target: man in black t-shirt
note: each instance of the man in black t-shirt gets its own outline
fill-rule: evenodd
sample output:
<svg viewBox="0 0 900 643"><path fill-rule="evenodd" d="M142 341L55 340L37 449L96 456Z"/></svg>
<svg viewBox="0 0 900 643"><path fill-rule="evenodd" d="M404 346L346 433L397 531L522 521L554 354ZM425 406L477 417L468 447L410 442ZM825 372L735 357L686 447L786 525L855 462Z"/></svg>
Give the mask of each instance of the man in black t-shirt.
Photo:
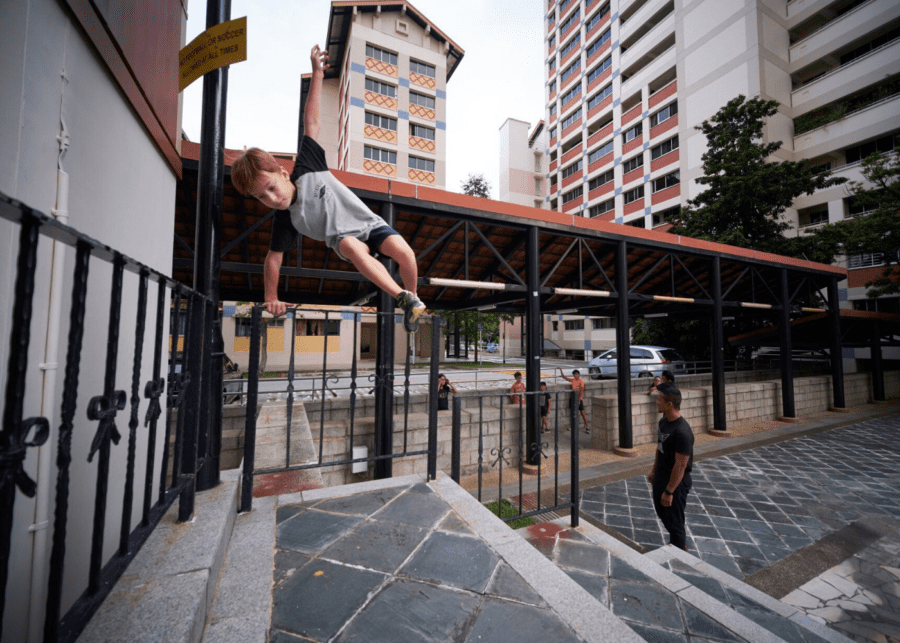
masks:
<svg viewBox="0 0 900 643"><path fill-rule="evenodd" d="M658 388L657 405L659 410L663 415L659 422L657 451L655 461L648 478L652 486L652 495L656 513L670 535L670 542L673 546L686 550L685 523L684 511L687 497L692 484L690 473L692 468L694 436L688 422L680 415L681 393L675 385L670 383L663 383Z"/></svg>

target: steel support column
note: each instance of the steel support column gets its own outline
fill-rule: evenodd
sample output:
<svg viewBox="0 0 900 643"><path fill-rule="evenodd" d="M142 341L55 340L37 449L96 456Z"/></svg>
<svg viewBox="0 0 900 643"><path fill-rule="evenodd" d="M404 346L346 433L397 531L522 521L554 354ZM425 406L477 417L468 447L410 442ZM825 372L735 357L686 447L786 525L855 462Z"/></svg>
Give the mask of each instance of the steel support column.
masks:
<svg viewBox="0 0 900 643"><path fill-rule="evenodd" d="M394 335L396 326L394 322L395 299L380 289L376 297L377 315L376 333L377 337L375 400L375 456L386 456L393 452L393 373L395 342ZM374 469L374 479L392 478L392 461L389 457L375 460ZM396 223L393 203L382 203L380 211L380 215L390 227ZM391 275L395 271L395 262L383 254L380 259Z"/></svg>
<svg viewBox="0 0 900 643"><path fill-rule="evenodd" d="M540 278L539 231L535 225L527 229L526 246L526 282L527 286L526 311L527 338L526 343L526 391L531 392L540 390L541 343ZM537 395L527 395L526 399L526 463L533 465L539 464L540 451L527 447L538 442L540 437L539 400Z"/></svg>
<svg viewBox="0 0 900 643"><path fill-rule="evenodd" d="M220 481L220 465L222 401L222 342L218 319L221 232L228 66L206 73L203 79L202 113L194 265L194 288L209 298L202 335L201 370L203 374L203 383L200 392L200 411L198 441L199 456L204 458L204 465L197 473L197 490L201 491L217 486ZM207 0L206 28L231 20L231 0Z"/></svg>
<svg viewBox="0 0 900 643"><path fill-rule="evenodd" d="M780 329L780 359L782 375L782 416L789 418L795 417L795 406L792 365L792 341L790 319L791 300L789 290L787 269L780 269L780 294L781 306Z"/></svg>
<svg viewBox="0 0 900 643"><path fill-rule="evenodd" d="M828 286L828 298L831 323L831 361L833 396L833 408L845 408L843 360L841 336L840 308L837 284L837 279L832 278Z"/></svg>
<svg viewBox="0 0 900 643"><path fill-rule="evenodd" d="M723 312L721 285L721 264L720 259L717 255L712 261L711 285L713 300L711 320L712 376L713 410L713 428L722 431L727 431L727 421L725 401L724 341Z"/></svg>
<svg viewBox="0 0 900 643"><path fill-rule="evenodd" d="M884 373L881 342L881 332L879 320L874 320L873 325L870 344L873 397L874 401L885 401Z"/></svg>
<svg viewBox="0 0 900 643"><path fill-rule="evenodd" d="M619 448L626 449L633 449L631 390L629 307L629 296L627 254L628 250L626 241L620 240L617 247L615 279L617 295L616 328L617 362L617 378L619 438Z"/></svg>

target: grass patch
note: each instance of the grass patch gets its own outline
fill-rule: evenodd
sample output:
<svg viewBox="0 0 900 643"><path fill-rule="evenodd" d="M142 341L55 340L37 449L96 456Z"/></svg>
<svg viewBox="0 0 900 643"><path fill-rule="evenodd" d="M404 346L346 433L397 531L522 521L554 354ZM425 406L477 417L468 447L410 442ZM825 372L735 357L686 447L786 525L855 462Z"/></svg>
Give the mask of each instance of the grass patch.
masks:
<svg viewBox="0 0 900 643"><path fill-rule="evenodd" d="M525 517L506 522L512 529L517 529L537 524L537 521L531 517ZM518 508L513 506L505 498L502 502L501 517L511 517L519 514ZM498 502L491 502L483 505L496 515L498 512Z"/></svg>

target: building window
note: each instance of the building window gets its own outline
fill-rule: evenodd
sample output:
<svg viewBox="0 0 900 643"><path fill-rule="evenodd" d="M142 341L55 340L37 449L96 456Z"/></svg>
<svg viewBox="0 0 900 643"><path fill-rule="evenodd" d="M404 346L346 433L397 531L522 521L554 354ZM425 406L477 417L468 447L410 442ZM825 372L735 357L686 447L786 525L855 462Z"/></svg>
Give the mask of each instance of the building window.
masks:
<svg viewBox="0 0 900 643"><path fill-rule="evenodd" d="M297 321L297 335L302 336L322 336L323 334L327 336L340 336L340 320L307 319L305 320L301 319Z"/></svg>
<svg viewBox="0 0 900 643"><path fill-rule="evenodd" d="M590 180L589 185L589 190L593 190L614 180L614 174L613 170L609 170Z"/></svg>
<svg viewBox="0 0 900 643"><path fill-rule="evenodd" d="M562 72L561 77L561 82L565 81L575 73L579 71L581 66L581 61L579 57L567 68Z"/></svg>
<svg viewBox="0 0 900 643"><path fill-rule="evenodd" d="M554 332L558 332L558 321L553 321L551 323L553 333Z"/></svg>
<svg viewBox="0 0 900 643"><path fill-rule="evenodd" d="M653 180L653 193L657 192L679 184L680 182L680 171L676 171Z"/></svg>
<svg viewBox="0 0 900 643"><path fill-rule="evenodd" d="M570 101L578 95L581 91L581 84L580 82L561 97L561 103L564 105Z"/></svg>
<svg viewBox="0 0 900 643"><path fill-rule="evenodd" d="M397 131L397 119L369 112L365 112L365 123L377 127L393 131Z"/></svg>
<svg viewBox="0 0 900 643"><path fill-rule="evenodd" d="M548 20L548 27L552 27L555 23L556 19L556 12L554 12L549 15Z"/></svg>
<svg viewBox="0 0 900 643"><path fill-rule="evenodd" d="M564 46L560 51L560 58L564 57L576 47L580 46L580 34L579 34Z"/></svg>
<svg viewBox="0 0 900 643"><path fill-rule="evenodd" d="M651 148L651 160L655 160L674 150L678 149L679 145L679 140L677 136L665 141L658 145Z"/></svg>
<svg viewBox="0 0 900 643"><path fill-rule="evenodd" d="M552 94L557 91L556 90L556 81L554 80L549 84L548 89L548 94Z"/></svg>
<svg viewBox="0 0 900 643"><path fill-rule="evenodd" d="M600 35L598 39L593 42L589 47L587 53L588 58L598 51L604 44L610 40L611 36L611 30L607 29ZM587 30L590 31L591 26L588 26ZM599 21L599 16L598 14L597 21Z"/></svg>
<svg viewBox="0 0 900 643"><path fill-rule="evenodd" d="M598 105L607 98L612 95L612 83L611 83L605 87L591 98L588 103L588 109L590 110Z"/></svg>
<svg viewBox="0 0 900 643"><path fill-rule="evenodd" d="M611 67L611 56L608 56L595 67L588 75L587 82L589 84L598 78L606 70Z"/></svg>
<svg viewBox="0 0 900 643"><path fill-rule="evenodd" d="M410 135L412 136L434 141L435 139L435 130L418 124L410 123Z"/></svg>
<svg viewBox="0 0 900 643"><path fill-rule="evenodd" d="M410 60L410 70L415 73L430 77L431 78L435 78L435 66L413 60Z"/></svg>
<svg viewBox="0 0 900 643"><path fill-rule="evenodd" d="M596 318L592 319L592 326L594 330L607 329L616 329L616 319L611 317L604 317L602 318Z"/></svg>
<svg viewBox="0 0 900 643"><path fill-rule="evenodd" d="M883 253L864 253L866 254L855 255L848 257L848 269L858 269L863 268L876 267L885 265Z"/></svg>
<svg viewBox="0 0 900 643"><path fill-rule="evenodd" d="M364 158L375 161L392 164L396 165L396 152L377 148L366 145L364 148Z"/></svg>
<svg viewBox="0 0 900 643"><path fill-rule="evenodd" d="M669 219L679 214L680 212L680 206L675 206L652 214L652 225L655 227L664 224Z"/></svg>
<svg viewBox="0 0 900 643"><path fill-rule="evenodd" d="M642 185L630 190L626 191L624 194L624 203L626 205L644 197L644 186Z"/></svg>
<svg viewBox="0 0 900 643"><path fill-rule="evenodd" d="M650 125L653 127L667 120L677 114L677 101L676 101L658 111L650 116Z"/></svg>
<svg viewBox="0 0 900 643"><path fill-rule="evenodd" d="M392 65L398 65L398 61L397 54L387 51L368 44L366 46L366 56Z"/></svg>
<svg viewBox="0 0 900 643"><path fill-rule="evenodd" d="M534 182L534 195L537 196L542 196L542 190L541 179L535 177Z"/></svg>
<svg viewBox="0 0 900 643"><path fill-rule="evenodd" d="M556 61L555 54L550 60L548 64L548 70L551 75L554 71L556 67Z"/></svg>
<svg viewBox="0 0 900 643"><path fill-rule="evenodd" d="M235 317L235 337L251 337L252 323L250 318ZM183 328L181 332L183 333Z"/></svg>
<svg viewBox="0 0 900 643"><path fill-rule="evenodd" d="M560 33L564 33L568 28L580 20L580 9L576 11L560 25Z"/></svg>
<svg viewBox="0 0 900 643"><path fill-rule="evenodd" d="M431 109L435 109L435 98L433 97L410 91L410 104L414 104L423 107Z"/></svg>
<svg viewBox="0 0 900 643"><path fill-rule="evenodd" d="M862 310L896 314L900 312L900 298L894 297L881 297L874 299L868 299L855 300L852 302L854 310Z"/></svg>
<svg viewBox="0 0 900 643"><path fill-rule="evenodd" d="M854 195L848 199L848 213L846 218L850 219L869 214L879 209L880 204L876 203L861 203Z"/></svg>
<svg viewBox="0 0 900 643"><path fill-rule="evenodd" d="M822 224L828 222L828 209L826 205L816 208L798 211L798 226L802 228Z"/></svg>
<svg viewBox="0 0 900 643"><path fill-rule="evenodd" d="M589 163L593 163L605 156L613 151L613 141L611 140L604 145L593 152L589 153Z"/></svg>
<svg viewBox="0 0 900 643"><path fill-rule="evenodd" d="M410 169L415 169L427 172L434 173L434 167L435 161L411 156L409 158L409 165Z"/></svg>
<svg viewBox="0 0 900 643"><path fill-rule="evenodd" d="M623 169L623 174L626 174L638 168L643 166L643 153L641 153L636 156L622 163Z"/></svg>
<svg viewBox="0 0 900 643"><path fill-rule="evenodd" d="M549 112L550 116L552 116L557 113L557 105L555 102L550 105Z"/></svg>
<svg viewBox="0 0 900 643"><path fill-rule="evenodd" d="M894 134L890 134L860 145L847 148L845 152L846 160L847 164L855 163L875 153L884 153L889 152L895 149L897 136Z"/></svg>
<svg viewBox="0 0 900 643"><path fill-rule="evenodd" d="M561 126L564 130L568 127L573 124L581 118L583 109L579 108L569 116L563 120Z"/></svg>
<svg viewBox="0 0 900 643"><path fill-rule="evenodd" d="M556 138L557 134L557 128L558 127L554 126L549 131L550 138L551 140L555 138Z"/></svg>
<svg viewBox="0 0 900 643"><path fill-rule="evenodd" d="M564 328L566 331L575 330L584 330L584 319L578 319L576 320L564 320Z"/></svg>
<svg viewBox="0 0 900 643"><path fill-rule="evenodd" d="M375 93L395 98L397 90L396 86L391 85L367 78L365 80L365 88L367 91L371 91Z"/></svg>
<svg viewBox="0 0 900 643"><path fill-rule="evenodd" d="M623 135L623 142L626 143L642 135L642 123L638 123L638 124L626 131Z"/></svg>
<svg viewBox="0 0 900 643"><path fill-rule="evenodd" d="M583 186L579 186L571 191L563 195L563 205L575 199L583 197Z"/></svg>
<svg viewBox="0 0 900 643"><path fill-rule="evenodd" d="M565 179L574 174L582 170L582 160L580 160L575 163L566 167L562 171L562 178Z"/></svg>
<svg viewBox="0 0 900 643"><path fill-rule="evenodd" d="M589 211L589 216L593 218L601 215L614 209L614 199L610 199L605 201L591 207Z"/></svg>
<svg viewBox="0 0 900 643"><path fill-rule="evenodd" d="M556 45L556 36L554 35L549 38L548 43L548 50L552 50Z"/></svg>

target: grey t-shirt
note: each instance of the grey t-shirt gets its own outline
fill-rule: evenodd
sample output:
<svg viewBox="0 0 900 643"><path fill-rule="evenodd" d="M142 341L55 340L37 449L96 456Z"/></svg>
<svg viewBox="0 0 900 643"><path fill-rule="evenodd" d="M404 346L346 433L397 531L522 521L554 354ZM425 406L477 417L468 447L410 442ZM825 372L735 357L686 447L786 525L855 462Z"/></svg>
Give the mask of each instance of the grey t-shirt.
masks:
<svg viewBox="0 0 900 643"><path fill-rule="evenodd" d="M372 231L386 224L383 219L371 211L353 192L334 177L328 169L324 151L314 139L304 136L291 177L297 189L296 199L287 210L276 211L270 241L270 250L282 253L291 249L298 233L320 241L340 254L338 245L343 238L349 236L365 241Z"/></svg>

